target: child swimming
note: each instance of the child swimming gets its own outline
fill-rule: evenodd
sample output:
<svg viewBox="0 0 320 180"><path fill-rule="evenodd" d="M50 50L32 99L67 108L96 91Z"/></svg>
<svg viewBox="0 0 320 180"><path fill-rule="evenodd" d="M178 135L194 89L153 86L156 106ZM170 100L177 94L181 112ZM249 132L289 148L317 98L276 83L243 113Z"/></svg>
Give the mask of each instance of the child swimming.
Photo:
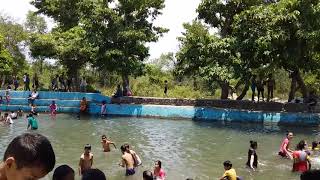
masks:
<svg viewBox="0 0 320 180"><path fill-rule="evenodd" d="M30 113L27 117L28 124L27 129L31 128L31 130L37 130L38 128L38 124L37 120L32 116L34 115Z"/></svg>
<svg viewBox="0 0 320 180"><path fill-rule="evenodd" d="M296 172L300 172L302 173L310 169L311 169L310 157L309 156L305 150L307 146L307 142L305 140L301 140L298 144L297 146L297 150L293 152L293 167L292 171Z"/></svg>
<svg viewBox="0 0 320 180"><path fill-rule="evenodd" d="M101 116L106 116L107 115L106 108L106 101L102 101L101 110Z"/></svg>
<svg viewBox="0 0 320 180"><path fill-rule="evenodd" d="M9 124L13 124L13 120L12 119L9 115L8 113L5 113L4 117L5 121L5 123Z"/></svg>
<svg viewBox="0 0 320 180"><path fill-rule="evenodd" d="M84 153L81 155L79 163L79 175L81 175L85 172L84 171L91 169L91 168L93 164L93 154L91 152L91 146L90 144L86 144L84 148Z"/></svg>
<svg viewBox="0 0 320 180"><path fill-rule="evenodd" d="M111 140L107 138L106 135L102 135L101 140L102 138L101 142L103 149L104 152L110 152L110 144L112 144L116 150L116 144L115 146L114 142L110 141Z"/></svg>
<svg viewBox="0 0 320 180"><path fill-rule="evenodd" d="M119 163L119 165L126 168L126 172L125 174L126 176L130 176L135 174L135 161L133 155L132 155L127 147L127 145L126 144L121 146L122 158L121 163Z"/></svg>
<svg viewBox="0 0 320 180"><path fill-rule="evenodd" d="M279 153L277 154L283 157L285 157L291 159L292 159L292 154L293 152L290 148L290 142L293 138L293 133L291 132L287 132L287 136L286 137L281 144Z"/></svg>
<svg viewBox="0 0 320 180"><path fill-rule="evenodd" d="M256 153L257 146L257 142L255 141L250 141L250 147L248 151L248 159L246 164L247 166L248 167L253 170L255 170L257 168L258 162L258 157Z"/></svg>
<svg viewBox="0 0 320 180"><path fill-rule="evenodd" d="M154 173L154 179L157 180L165 180L165 177L166 175L163 169L162 168L162 162L159 160L155 162Z"/></svg>
<svg viewBox="0 0 320 180"><path fill-rule="evenodd" d="M223 164L225 171L223 175L220 179L221 180L237 180L237 177L235 169L232 168L232 163L229 161L225 161Z"/></svg>
<svg viewBox="0 0 320 180"><path fill-rule="evenodd" d="M58 107L56 103L54 102L56 101L52 101L52 102L49 107L50 108L50 112L52 116L57 114L57 111Z"/></svg>

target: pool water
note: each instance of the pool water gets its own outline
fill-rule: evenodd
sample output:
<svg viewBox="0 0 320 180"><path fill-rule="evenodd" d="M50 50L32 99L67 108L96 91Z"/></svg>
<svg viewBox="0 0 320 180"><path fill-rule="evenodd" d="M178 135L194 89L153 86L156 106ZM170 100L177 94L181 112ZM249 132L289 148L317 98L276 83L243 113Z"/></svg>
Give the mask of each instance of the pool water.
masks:
<svg viewBox="0 0 320 180"><path fill-rule="evenodd" d="M226 160L231 160L238 174L248 180L295 180L299 179L299 174L291 173L292 162L277 156L280 144L287 129L292 130L295 134L291 148L302 139L306 139L309 144L315 140L320 140L318 133L319 127L301 127L297 128L280 126L273 124L266 125L260 124L243 124L184 120L172 120L145 118L115 118L85 117L78 121L76 115L66 114L60 114L53 120L46 114L42 114L38 117L39 123L39 128L38 132L48 137L53 145L56 155L57 162L56 166L63 164L68 164L77 172L79 160L85 144L91 143L94 156L94 167L104 171L109 180L120 180L124 179L135 180L141 180L143 170L153 170L154 160L160 160L169 180L184 180L189 177L198 180L218 179L224 172L222 163ZM132 177L125 177L123 168L118 166L121 157L120 146L128 142L141 158L144 166L138 168L138 173ZM25 119L19 119L11 126L0 125L0 156L1 159L8 144L14 137L27 131L27 123ZM245 167L250 140L258 141L259 168L254 173ZM109 153L104 153L100 143L102 134L107 134L116 144L118 149L114 149ZM320 167L319 163L313 163L314 168ZM313 162L320 162L319 158L315 157ZM43 179L51 179L51 173ZM77 174L76 179L80 179Z"/></svg>

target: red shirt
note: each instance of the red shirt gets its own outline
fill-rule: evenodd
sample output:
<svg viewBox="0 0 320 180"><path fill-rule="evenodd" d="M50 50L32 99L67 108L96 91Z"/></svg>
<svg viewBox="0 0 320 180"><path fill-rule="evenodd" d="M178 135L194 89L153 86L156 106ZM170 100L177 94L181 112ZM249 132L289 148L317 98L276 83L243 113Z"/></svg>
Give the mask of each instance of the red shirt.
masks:
<svg viewBox="0 0 320 180"><path fill-rule="evenodd" d="M293 154L294 163L293 166L293 171L295 171L302 172L302 173L308 170L308 158L309 158L306 152L304 151L300 151L300 150L298 151L294 151Z"/></svg>

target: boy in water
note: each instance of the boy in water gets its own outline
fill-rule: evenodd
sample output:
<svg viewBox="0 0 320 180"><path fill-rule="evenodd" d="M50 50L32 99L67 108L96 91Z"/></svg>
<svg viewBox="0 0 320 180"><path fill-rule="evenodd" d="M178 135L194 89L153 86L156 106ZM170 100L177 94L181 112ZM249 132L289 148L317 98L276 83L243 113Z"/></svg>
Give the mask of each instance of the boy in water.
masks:
<svg viewBox="0 0 320 180"><path fill-rule="evenodd" d="M126 167L126 171L125 175L128 176L134 175L135 174L135 170L134 166L135 162L133 155L131 154L129 149L128 149L126 145L122 145L121 147L121 151L123 155L122 156L122 160L120 164L119 165L123 167Z"/></svg>
<svg viewBox="0 0 320 180"><path fill-rule="evenodd" d="M223 163L225 171L223 175L220 179L221 180L237 180L237 177L235 169L232 168L232 163L230 161L226 161Z"/></svg>
<svg viewBox="0 0 320 180"><path fill-rule="evenodd" d="M91 146L90 144L86 144L84 148L84 153L81 155L79 165L79 175L82 175L85 170L87 170L91 169L91 168L93 164L93 154L91 152Z"/></svg>
<svg viewBox="0 0 320 180"><path fill-rule="evenodd" d="M42 178L50 172L54 168L55 164L55 155L53 149L49 140L45 137L39 134L33 133L28 133L15 137L8 146L4 154L3 160L0 164L0 180L37 180Z"/></svg>
<svg viewBox="0 0 320 180"><path fill-rule="evenodd" d="M13 120L12 119L7 112L6 114L5 112L4 118L6 123L9 124L13 124Z"/></svg>
<svg viewBox="0 0 320 180"><path fill-rule="evenodd" d="M106 107L107 109L106 102L107 101L102 101L101 110L101 116L106 116L107 114L107 110Z"/></svg>
<svg viewBox="0 0 320 180"><path fill-rule="evenodd" d="M110 141L111 140L107 138L106 135L102 135L101 139L102 137L102 141L101 142L104 152L110 152L110 144L112 144L115 148L116 150L116 144L115 146L114 142Z"/></svg>
<svg viewBox="0 0 320 180"><path fill-rule="evenodd" d="M34 115L30 114L27 116L28 124L27 129L31 128L31 130L37 130L38 129L38 125L37 120L32 116Z"/></svg>
<svg viewBox="0 0 320 180"><path fill-rule="evenodd" d="M50 112L52 116L56 115L57 113L58 106L57 105L54 100L53 102L52 100L52 102L49 107L50 108Z"/></svg>

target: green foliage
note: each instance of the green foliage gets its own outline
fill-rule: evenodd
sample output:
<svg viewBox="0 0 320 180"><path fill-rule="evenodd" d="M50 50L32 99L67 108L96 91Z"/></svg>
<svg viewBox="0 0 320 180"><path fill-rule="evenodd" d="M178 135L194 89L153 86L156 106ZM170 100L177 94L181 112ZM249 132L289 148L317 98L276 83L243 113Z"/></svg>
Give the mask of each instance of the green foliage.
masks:
<svg viewBox="0 0 320 180"><path fill-rule="evenodd" d="M6 49L5 48L4 43L4 39L1 35L0 33L0 74L8 74L12 69L13 59L8 50Z"/></svg>
<svg viewBox="0 0 320 180"><path fill-rule="evenodd" d="M0 36L4 37L3 38L2 41L2 45L12 59L13 60L12 64L8 63L9 64L12 71L16 74L24 69L26 65L26 62L24 54L22 53L24 49L23 50L23 45L24 45L27 39L27 34L24 30L22 26L14 21L11 17L3 16L5 15L0 15Z"/></svg>

